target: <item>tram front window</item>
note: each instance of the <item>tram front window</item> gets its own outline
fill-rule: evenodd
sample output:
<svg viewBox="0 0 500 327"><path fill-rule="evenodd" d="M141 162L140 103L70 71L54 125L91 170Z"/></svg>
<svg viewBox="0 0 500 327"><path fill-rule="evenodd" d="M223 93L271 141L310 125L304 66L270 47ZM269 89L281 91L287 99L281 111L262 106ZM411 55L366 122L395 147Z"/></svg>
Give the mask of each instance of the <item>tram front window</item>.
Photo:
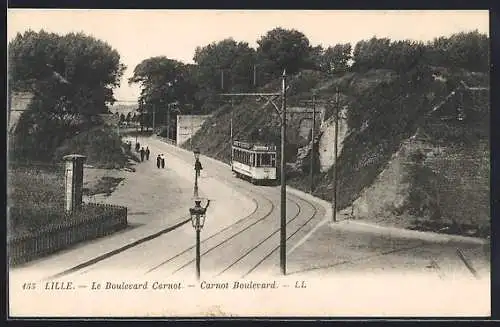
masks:
<svg viewBox="0 0 500 327"><path fill-rule="evenodd" d="M269 154L261 154L261 163L260 161L261 166L270 166L271 164L271 155Z"/></svg>

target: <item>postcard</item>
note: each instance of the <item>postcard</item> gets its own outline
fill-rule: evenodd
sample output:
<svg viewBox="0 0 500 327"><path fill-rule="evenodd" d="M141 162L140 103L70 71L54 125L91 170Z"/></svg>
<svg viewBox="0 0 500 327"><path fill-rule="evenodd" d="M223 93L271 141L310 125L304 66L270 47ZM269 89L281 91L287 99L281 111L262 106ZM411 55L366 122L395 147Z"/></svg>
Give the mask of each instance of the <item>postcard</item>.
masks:
<svg viewBox="0 0 500 327"><path fill-rule="evenodd" d="M167 317L486 317L490 316L490 102L489 13L483 10L432 11L252 10L114 10L8 9L8 304L10 317Z"/></svg>

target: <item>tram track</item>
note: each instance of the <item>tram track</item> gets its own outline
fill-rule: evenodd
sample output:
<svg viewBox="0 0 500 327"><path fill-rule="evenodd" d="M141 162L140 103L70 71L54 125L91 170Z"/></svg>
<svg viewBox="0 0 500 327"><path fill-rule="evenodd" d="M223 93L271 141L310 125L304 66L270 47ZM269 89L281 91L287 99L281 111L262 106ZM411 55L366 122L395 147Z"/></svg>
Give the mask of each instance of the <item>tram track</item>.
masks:
<svg viewBox="0 0 500 327"><path fill-rule="evenodd" d="M257 227L259 223L265 222L273 214L275 207L274 203L278 199L272 199L270 195L259 187L251 190L248 189L248 182L242 179L238 179L238 182L219 181L244 193L255 201L254 195L257 194L263 199L267 201L272 207L267 213L252 223L220 241L201 253L202 259L217 249L240 236L245 232L249 232L251 228ZM287 238L287 242L298 233L300 232L303 227L313 220L318 211L315 204L305 199L295 196L289 196L287 201L291 202L297 207L297 212L286 221L288 227L302 214L302 204L292 198L295 198L311 207L313 212L306 218L305 222L301 223ZM217 277L225 273L251 254L268 243L271 238L280 231L278 227L256 244L250 248L245 250L243 254L239 256L218 274L215 276ZM157 270L161 267L173 262L176 259L184 255L193 250L195 246L191 246L185 250L166 260L147 271L146 274L150 273ZM279 247L279 245L274 247L268 254L255 265L254 264L245 275L249 274L274 253ZM179 266L170 274L176 274L194 263L194 259L190 258L190 260ZM223 231L221 231L202 241L202 244L207 244L209 240L223 233ZM243 221L240 220L229 227L234 227ZM214 177L222 178L225 176L217 176L217 173ZM251 219L250 215L243 219ZM227 227L224 231L230 230Z"/></svg>
<svg viewBox="0 0 500 327"><path fill-rule="evenodd" d="M201 256L205 256L209 254L209 253L232 240L241 235L245 232L249 232L251 227L256 227L258 223L263 223L267 219L275 212L274 210L270 212L265 216L254 222L245 228L220 242L210 248L201 254ZM274 232L269 236L268 236L257 245L252 247L248 250L245 253L241 258L245 257L247 255L251 252L258 248L258 246L267 240L275 234ZM301 212L301 208L295 201L291 201L297 206L297 211L287 222L287 224L291 222L297 218ZM193 258L186 263L175 270L173 274L177 273L188 266L194 263Z"/></svg>
<svg viewBox="0 0 500 327"><path fill-rule="evenodd" d="M275 231L270 234L265 238L251 248L236 260L224 269L218 274L215 276L217 277L221 276L223 274L249 255L260 247L266 242L279 232L280 232L280 229L276 229ZM287 221L286 224L287 228L294 220L298 218L301 212L301 207L297 202L292 200L296 204L299 209L296 215ZM316 211L314 211L313 215L314 217L314 215Z"/></svg>
<svg viewBox="0 0 500 327"><path fill-rule="evenodd" d="M305 222L300 225L293 233L286 237L287 242L300 231L304 227L315 218L317 211L316 207L312 204L311 203L310 201L304 200L304 202L308 203L311 207L313 209L313 213L307 218ZM273 255L280 247L280 245L276 246L250 269L246 273L242 275L242 278L244 278L250 274L258 268L265 261ZM280 230L276 230L274 234L276 234Z"/></svg>
<svg viewBox="0 0 500 327"><path fill-rule="evenodd" d="M201 241L203 245L210 247L201 254L205 257L210 254L219 253L215 251L222 248L225 245L236 242L239 236L250 232L259 226L261 226L276 213L276 204L279 200L276 194L270 194L271 192L260 187L249 188L248 182L241 179L234 181L228 181L228 179L214 163L209 163L213 168L214 174L210 177L218 179L218 181L238 190L244 195L248 197L255 205L253 211L244 217L216 232ZM307 218L305 223L301 224L287 239L288 240L301 230L315 215L317 211L314 204L300 197L294 196L289 196L286 202L291 202L297 208L295 213L287 221L287 227L301 215L303 203L306 203L313 208L312 216ZM266 245L280 230L273 227L272 233L268 235L250 248L246 248L243 254L224 268L221 274L231 269L244 259L261 247ZM146 270L145 274L151 273L176 261L184 260L184 256L191 255L191 251L195 248L195 244L186 248L178 253ZM90 271L99 268L97 264L103 260L94 260L83 265L66 270L63 274L71 273L84 274ZM177 273L192 264L194 261L191 256L188 261L173 267L173 274ZM258 262L262 262L276 251L280 247L277 246L262 260ZM174 155L181 160L185 161L184 156L176 153ZM125 255L131 247L130 246L119 253ZM160 237L169 237L169 232ZM150 238L144 242L151 242L154 238ZM257 267L252 265L251 272ZM297 201L293 198L300 199ZM256 235L260 235L258 231Z"/></svg>
<svg viewBox="0 0 500 327"><path fill-rule="evenodd" d="M213 250L228 241L240 234L246 231L253 226L258 223L262 221L271 215L274 210L274 203L271 201L269 201L270 208L263 216L247 226L233 234L231 237L227 238L213 246L202 254L203 255ZM252 218L252 216L256 215L260 207L258 204L257 200L253 199L257 205L254 211L250 214L240 219L234 223L204 239L201 242L201 244L205 244L216 237L231 229L236 228L240 225ZM178 258L186 254L196 247L193 245L155 266L147 271L146 274L150 273L169 263ZM193 262L191 260L188 264Z"/></svg>

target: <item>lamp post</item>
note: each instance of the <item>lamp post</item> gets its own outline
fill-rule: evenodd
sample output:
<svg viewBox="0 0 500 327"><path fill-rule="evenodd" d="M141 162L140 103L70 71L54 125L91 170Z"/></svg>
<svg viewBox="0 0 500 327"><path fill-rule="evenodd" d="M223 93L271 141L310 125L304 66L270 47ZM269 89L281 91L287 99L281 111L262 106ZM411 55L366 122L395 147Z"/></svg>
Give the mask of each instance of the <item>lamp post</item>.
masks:
<svg viewBox="0 0 500 327"><path fill-rule="evenodd" d="M200 152L198 148L195 148L193 152L195 159L195 168L194 166L195 174L194 194L195 199L196 198L198 197L198 178L200 174L200 171L203 169L199 159Z"/></svg>
<svg viewBox="0 0 500 327"><path fill-rule="evenodd" d="M201 200L195 198L195 206L189 209L192 225L196 232L196 272L197 280L201 279L200 278L200 232L204 226L206 215L206 211L210 203L210 200L208 200L207 205L204 207L201 206Z"/></svg>

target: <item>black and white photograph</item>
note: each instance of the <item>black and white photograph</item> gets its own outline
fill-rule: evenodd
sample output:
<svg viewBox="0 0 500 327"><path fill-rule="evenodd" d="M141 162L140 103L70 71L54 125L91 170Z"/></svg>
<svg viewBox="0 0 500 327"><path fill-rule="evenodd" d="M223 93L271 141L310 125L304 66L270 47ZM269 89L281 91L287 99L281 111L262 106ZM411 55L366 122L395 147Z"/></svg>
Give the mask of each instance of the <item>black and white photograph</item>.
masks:
<svg viewBox="0 0 500 327"><path fill-rule="evenodd" d="M134 317L490 317L490 24L488 10L261 10L7 9L7 208L8 310L9 317Z"/></svg>

